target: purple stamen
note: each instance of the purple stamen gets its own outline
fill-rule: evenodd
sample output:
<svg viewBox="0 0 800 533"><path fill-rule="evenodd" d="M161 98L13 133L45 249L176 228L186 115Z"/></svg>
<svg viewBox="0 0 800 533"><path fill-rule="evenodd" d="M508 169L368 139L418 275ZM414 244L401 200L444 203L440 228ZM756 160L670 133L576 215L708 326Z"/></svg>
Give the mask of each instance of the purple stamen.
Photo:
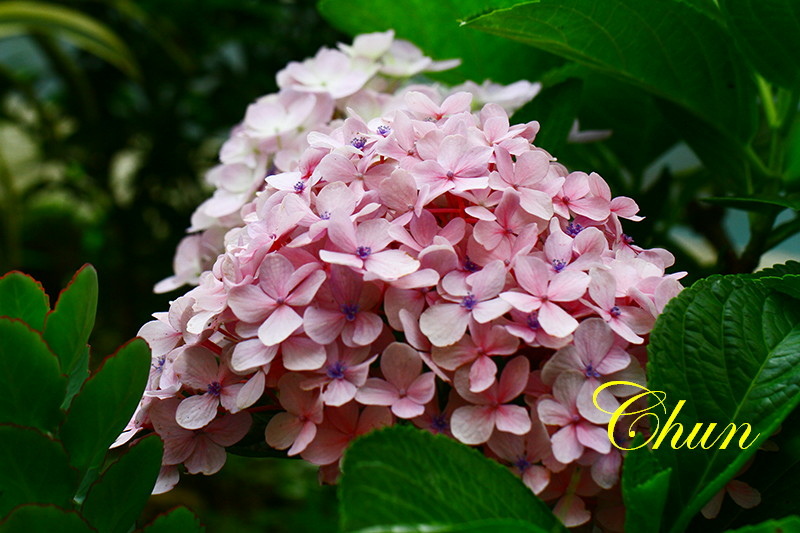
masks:
<svg viewBox="0 0 800 533"><path fill-rule="evenodd" d="M463 268L463 269L469 272L476 272L482 269L481 268L480 266L473 262L468 258L467 257L464 263Z"/></svg>
<svg viewBox="0 0 800 533"><path fill-rule="evenodd" d="M299 181L294 184L294 191L298 193L300 193L304 191L305 187L305 183L301 182L303 181Z"/></svg>
<svg viewBox="0 0 800 533"><path fill-rule="evenodd" d="M576 223L570 222L567 226L565 231L569 236L574 237L584 229L580 224Z"/></svg>
<svg viewBox="0 0 800 533"><path fill-rule="evenodd" d="M447 171L446 176L447 178L451 180L454 179L454 172L452 171Z"/></svg>
<svg viewBox="0 0 800 533"><path fill-rule="evenodd" d="M599 378L602 376L593 368L592 364L588 364L585 370L585 373L586 377L595 378Z"/></svg>
<svg viewBox="0 0 800 533"><path fill-rule="evenodd" d="M329 220L331 215L329 211L325 211L321 213L320 212L319 216L321 220Z"/></svg>
<svg viewBox="0 0 800 533"><path fill-rule="evenodd" d="M377 127L377 131L381 136L385 137L391 132L391 128L385 125L381 125Z"/></svg>
<svg viewBox="0 0 800 533"><path fill-rule="evenodd" d="M356 255L361 259L366 259L372 252L370 247L366 246L359 246L356 251Z"/></svg>
<svg viewBox="0 0 800 533"><path fill-rule="evenodd" d="M634 243L634 239L630 236L625 234L622 234L621 239L625 244L630 245Z"/></svg>
<svg viewBox="0 0 800 533"><path fill-rule="evenodd" d="M621 309L617 306L615 304L609 311L610 315L613 317L619 317L622 313Z"/></svg>
<svg viewBox="0 0 800 533"><path fill-rule="evenodd" d="M366 137L361 136L359 137L355 137L351 140L350 144L354 147L360 150L363 149L367 142L367 141Z"/></svg>
<svg viewBox="0 0 800 533"><path fill-rule="evenodd" d="M526 457L522 456L523 457L519 457L514 463L514 467L515 466L518 468L520 472L523 472L529 468L532 464Z"/></svg>
<svg viewBox="0 0 800 533"><path fill-rule="evenodd" d="M529 328L533 330L537 330L541 328L538 318L538 313L533 312L528 315L527 320L527 324Z"/></svg>
<svg viewBox="0 0 800 533"><path fill-rule="evenodd" d="M432 417L430 428L434 433L442 433L446 432L449 428L445 415L439 414Z"/></svg>
<svg viewBox="0 0 800 533"><path fill-rule="evenodd" d="M358 305L352 304L341 305L341 312L344 314L347 321L354 321L359 310Z"/></svg>
<svg viewBox="0 0 800 533"><path fill-rule="evenodd" d="M347 368L341 361L337 361L332 364L327 366L326 372L327 376L331 379L340 379L344 378L345 372Z"/></svg>
<svg viewBox="0 0 800 533"><path fill-rule="evenodd" d="M552 261L553 267L555 271L557 273L564 269L567 263L564 261L556 259L555 259L553 260Z"/></svg>
<svg viewBox="0 0 800 533"><path fill-rule="evenodd" d="M207 390L207 392L213 396L219 396L221 392L222 387L220 383L215 381L208 385Z"/></svg>
<svg viewBox="0 0 800 533"><path fill-rule="evenodd" d="M469 293L463 298L460 304L463 307L470 312L474 307L478 303L476 298L473 294Z"/></svg>

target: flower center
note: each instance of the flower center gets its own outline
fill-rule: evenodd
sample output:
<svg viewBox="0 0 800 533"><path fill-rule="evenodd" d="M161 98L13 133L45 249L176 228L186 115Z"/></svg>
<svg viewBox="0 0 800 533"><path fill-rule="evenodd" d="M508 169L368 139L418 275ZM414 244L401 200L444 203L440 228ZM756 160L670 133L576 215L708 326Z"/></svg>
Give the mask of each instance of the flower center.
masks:
<svg viewBox="0 0 800 533"><path fill-rule="evenodd" d="M597 370L593 368L592 364L588 364L585 370L585 373L586 377L595 378L600 378L601 376L597 371Z"/></svg>
<svg viewBox="0 0 800 533"><path fill-rule="evenodd" d="M564 261L556 259L555 258L552 262L555 272L559 272L564 269L567 263Z"/></svg>
<svg viewBox="0 0 800 533"><path fill-rule="evenodd" d="M634 243L634 239L630 236L625 234L622 234L621 239L625 244L630 245Z"/></svg>
<svg viewBox="0 0 800 533"><path fill-rule="evenodd" d="M522 456L521 456L514 462L514 466L518 468L520 472L523 472L529 468L532 464L526 457Z"/></svg>
<svg viewBox="0 0 800 533"><path fill-rule="evenodd" d="M449 180L455 179L454 178L454 172L452 171L447 171L446 176Z"/></svg>
<svg viewBox="0 0 800 533"><path fill-rule="evenodd" d="M609 311L610 315L613 317L619 317L622 313L621 309L617 306L615 304Z"/></svg>
<svg viewBox="0 0 800 533"><path fill-rule="evenodd" d="M391 132L391 128L385 125L381 125L377 127L377 131L381 136L385 137Z"/></svg>
<svg viewBox="0 0 800 533"><path fill-rule="evenodd" d="M305 188L305 184L301 181L299 181L294 184L294 188L293 186L295 192L299 193L303 192Z"/></svg>
<svg viewBox="0 0 800 533"><path fill-rule="evenodd" d="M472 294L468 292L468 295L463 298L460 305L467 310L470 311L474 308L477 303L476 297Z"/></svg>
<svg viewBox="0 0 800 533"><path fill-rule="evenodd" d="M463 267L464 270L470 272L476 272L480 270L481 268L480 266L473 262L468 258L466 258Z"/></svg>
<svg viewBox="0 0 800 533"><path fill-rule="evenodd" d="M323 211L323 212L319 214L320 219L323 220L329 220L331 215L329 211Z"/></svg>
<svg viewBox="0 0 800 533"><path fill-rule="evenodd" d="M570 222L567 226L565 231L569 236L574 237L584 229L580 224L576 223Z"/></svg>
<svg viewBox="0 0 800 533"><path fill-rule="evenodd" d="M538 313L533 312L528 315L527 320L527 324L530 329L535 330L539 330L541 326L538 320Z"/></svg>
<svg viewBox="0 0 800 533"><path fill-rule="evenodd" d="M356 255L361 259L364 259L368 257L372 252L370 247L366 246L359 246L356 251Z"/></svg>
<svg viewBox="0 0 800 533"><path fill-rule="evenodd" d="M350 143L352 146L358 149L363 149L366 144L367 140L366 138L362 136L358 136L353 138Z"/></svg>
<svg viewBox="0 0 800 533"><path fill-rule="evenodd" d="M220 383L216 381L215 381L210 384L209 384L207 388L207 392L213 396L219 396L221 392L222 387Z"/></svg>
<svg viewBox="0 0 800 533"><path fill-rule="evenodd" d="M341 306L341 312L344 314L347 321L354 321L359 310L358 305L352 304L346 304Z"/></svg>
<svg viewBox="0 0 800 533"><path fill-rule="evenodd" d="M341 361L337 361L332 364L327 366L326 372L327 376L331 379L343 379L345 374L346 366Z"/></svg>
<svg viewBox="0 0 800 533"><path fill-rule="evenodd" d="M430 428L434 433L442 433L448 430L449 426L447 422L446 418L444 414L439 414L432 417Z"/></svg>

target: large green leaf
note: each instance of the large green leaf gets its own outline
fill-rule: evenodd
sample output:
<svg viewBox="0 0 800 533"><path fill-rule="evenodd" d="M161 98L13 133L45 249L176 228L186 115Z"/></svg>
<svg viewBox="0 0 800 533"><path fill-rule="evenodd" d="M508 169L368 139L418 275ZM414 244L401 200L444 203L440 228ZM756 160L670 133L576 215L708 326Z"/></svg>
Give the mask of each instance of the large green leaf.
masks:
<svg viewBox="0 0 800 533"><path fill-rule="evenodd" d="M78 513L53 506L31 505L24 505L14 510L5 520L0 523L0 533L32 533L47 532L70 533L90 533L94 530L82 519Z"/></svg>
<svg viewBox="0 0 800 533"><path fill-rule="evenodd" d="M667 500L671 469L661 470L657 461L650 452L642 448L628 453L623 464L622 482L622 492L625 505L625 530L645 533L651 532L656 533L660 531L663 511ZM632 444L631 448L636 448L642 444L644 439L638 434Z"/></svg>
<svg viewBox="0 0 800 533"><path fill-rule="evenodd" d="M722 26L691 6L672 0L651 0L647 2L636 0L542 0L495 11L467 20L468 26L529 44L537 48L592 67L681 105L717 128L720 133L729 134L740 141L749 139L754 130L756 114L754 85Z"/></svg>
<svg viewBox="0 0 800 533"><path fill-rule="evenodd" d="M735 38L746 56L765 78L775 83L791 88L796 88L800 83L800 4L795 0L720 0L719 4L731 29L731 33Z"/></svg>
<svg viewBox="0 0 800 533"><path fill-rule="evenodd" d="M124 42L108 28L96 20L72 9L44 2L30 1L7 1L0 4L0 38L21 33L37 32L65 39L74 45L107 61L134 78L139 75L134 57Z"/></svg>
<svg viewBox="0 0 800 533"><path fill-rule="evenodd" d="M95 321L98 289L96 270L90 265L85 265L75 275L65 289L61 292L54 308L46 318L44 329L44 337L53 351L57 354L61 362L62 371L69 375L73 373L78 365L84 352Z"/></svg>
<svg viewBox="0 0 800 533"><path fill-rule="evenodd" d="M150 365L150 352L146 343L141 339L137 338L124 345L113 355L107 358L101 368L89 379L73 401L71 406L61 427L60 436L70 456L70 464L83 471L98 465L115 439L120 434L131 417L139 402L147 381Z"/></svg>
<svg viewBox="0 0 800 533"><path fill-rule="evenodd" d="M154 434L140 441L106 469L102 475L92 486L88 492L81 509L83 515L93 527L100 531L111 533L126 533L136 521L152 491L160 470L163 447L161 440Z"/></svg>
<svg viewBox="0 0 800 533"><path fill-rule="evenodd" d="M686 400L676 420L684 427L683 440L696 423L715 423L719 425L712 437L719 436L730 422L740 429L727 449L720 449L721 440L707 449L673 449L671 445L676 431L671 432L654 454L662 469L672 468L668 508L679 511L665 515L665 523L672 532L682 531L694 514L742 468L745 463L800 401L800 308L794 299L771 290L751 276L716 276L700 281L673 299L659 318L652 333L647 367L649 388L666 393L665 412L670 414L680 400ZM744 422L753 426L746 449L739 449ZM658 407L662 426L667 422Z"/></svg>
<svg viewBox="0 0 800 533"><path fill-rule="evenodd" d="M523 0L492 0L488 2L477 0L408 0L401 2L393 0L375 0L367 2L354 2L342 0L321 0L318 5L322 15L337 28L352 35L362 33L394 29L397 36L411 41L434 59L461 58L463 63L457 69L444 73L439 77L454 84L469 78L479 82L487 78L499 83L508 83L527 78L533 80L537 79L547 70L561 62L555 57L503 39L460 26L460 20L492 8L511 6Z"/></svg>
<svg viewBox="0 0 800 533"><path fill-rule="evenodd" d="M67 380L61 373L58 360L43 340L40 333L32 329L26 324L16 319L0 318L0 362L4 370L0 373L0 390L4 391L0 405L0 423L12 423L24 426L35 427L49 432L56 426L61 415L60 406L65 394Z"/></svg>
<svg viewBox="0 0 800 533"><path fill-rule="evenodd" d="M792 514L798 512L797 497L800 493L800 408L796 408L794 412L785 420L779 433L769 438L773 445L770 450L756 454L754 461L743 475L739 478L761 493L761 502L754 508L746 510L733 503L725 502L720 514L720 519L726 518L728 527L738 527Z"/></svg>
<svg viewBox="0 0 800 533"><path fill-rule="evenodd" d="M20 272L12 272L0 277L0 315L19 319L26 323L35 330L42 331L46 314L50 310L48 299L41 284L29 276Z"/></svg>
<svg viewBox="0 0 800 533"><path fill-rule="evenodd" d="M159 516L150 524L140 531L143 533L173 533L177 532L186 533L200 533L205 531L198 519L191 511L184 507L179 507L166 514Z"/></svg>
<svg viewBox="0 0 800 533"><path fill-rule="evenodd" d="M6 515L11 509L21 504L30 503L53 504L66 507L70 504L78 482L78 473L69 467L66 453L62 445L34 429L0 424L0 503L0 516Z"/></svg>
<svg viewBox="0 0 800 533"><path fill-rule="evenodd" d="M778 520L770 520L760 524L745 526L739 529L732 530L728 533L787 533L800 531L800 517L796 516L789 516Z"/></svg>
<svg viewBox="0 0 800 533"><path fill-rule="evenodd" d="M359 439L346 452L342 467L343 476L340 487L341 522L343 531L352 531L369 527L399 524L456 524L487 519L515 519L531 522L546 531L565 531L551 511L510 471L471 448L443 436L433 435L411 427L392 427L375 432Z"/></svg>

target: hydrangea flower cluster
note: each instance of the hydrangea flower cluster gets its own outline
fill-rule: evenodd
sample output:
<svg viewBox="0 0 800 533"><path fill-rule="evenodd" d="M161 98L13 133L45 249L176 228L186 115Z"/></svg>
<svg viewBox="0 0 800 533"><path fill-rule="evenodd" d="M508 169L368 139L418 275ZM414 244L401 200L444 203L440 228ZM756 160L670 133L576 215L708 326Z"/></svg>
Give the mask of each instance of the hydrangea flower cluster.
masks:
<svg viewBox="0 0 800 533"><path fill-rule="evenodd" d="M290 65L278 75L282 92L255 102L222 150L222 165L210 172L218 191L194 214L193 229L207 231L197 241L225 228L224 249L189 291L139 331L153 349L153 368L145 397L118 445L145 429L153 429L165 442L164 466L156 491L168 490L177 482L180 463L190 473L215 473L225 461L225 449L247 434L253 412L274 412L263 434L267 445L320 466L322 480L334 481L344 449L352 439L375 428L405 422L477 447L512 469L569 527L588 522L592 509L610 524L620 501L615 493L622 457L606 435L609 415L593 407L591 394L599 384L616 379L644 384L643 361L647 335L668 300L680 291L679 274L666 274L674 259L665 249L642 250L622 230L620 219L639 220L637 204L630 198L612 196L608 184L596 173L570 172L534 142L539 123L510 124L509 111L536 92L531 84L495 89L505 104L476 102L473 92L412 85L390 93L375 90L376 73L409 75L433 64L413 47L386 34L360 36L351 47L321 51L314 59ZM597 402L611 412L634 387L603 389ZM168 286L188 280L182 267ZM321 126L337 109L342 118Z"/></svg>

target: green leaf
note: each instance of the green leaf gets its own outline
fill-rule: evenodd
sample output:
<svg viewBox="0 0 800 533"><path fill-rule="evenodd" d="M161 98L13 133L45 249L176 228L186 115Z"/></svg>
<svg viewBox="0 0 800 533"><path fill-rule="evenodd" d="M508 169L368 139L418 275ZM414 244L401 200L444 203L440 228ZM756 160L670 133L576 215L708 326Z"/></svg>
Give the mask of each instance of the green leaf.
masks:
<svg viewBox="0 0 800 533"><path fill-rule="evenodd" d="M7 1L0 4L0 37L33 32L38 32L62 38L76 46L111 63L129 76L138 77L139 73L134 57L124 42L107 27L96 20L83 14L78 11L61 6L43 2L31 1Z"/></svg>
<svg viewBox="0 0 800 533"><path fill-rule="evenodd" d="M756 211L760 212L767 211L780 211L784 208L796 210L800 210L800 198L786 197L774 195L755 195L746 197L710 197L701 199L705 202L711 203L748 211Z"/></svg>
<svg viewBox="0 0 800 533"><path fill-rule="evenodd" d="M781 277L763 277L759 278L764 285L778 291L793 297L793 298L800 299L800 275L796 274L794 275L788 275Z"/></svg>
<svg viewBox="0 0 800 533"><path fill-rule="evenodd" d="M159 516L151 523L141 530L142 533L173 533L177 532L186 533L200 533L205 531L197 517L188 509L184 507L178 507L167 514L163 514Z"/></svg>
<svg viewBox="0 0 800 533"><path fill-rule="evenodd" d="M4 521L0 522L0 533L32 533L47 532L70 533L90 533L94 530L82 519L78 513L53 506L25 505L14 510Z"/></svg>
<svg viewBox="0 0 800 533"><path fill-rule="evenodd" d="M94 325L97 303L97 273L91 265L85 265L75 275L65 289L61 292L54 308L47 316L44 328L44 338L60 359L62 371L69 375L73 373L81 360Z"/></svg>
<svg viewBox="0 0 800 533"><path fill-rule="evenodd" d="M489 2L477 0L407 0L403 2L392 0L373 0L369 2L354 2L343 0L321 0L318 5L320 13L334 26L350 35L394 29L397 37L409 40L421 48L424 53L438 60L457 58L462 60L461 66L451 71L442 72L436 76L450 83L458 83L469 78L479 83L488 78L498 83L509 83L527 78L534 82L542 73L562 62L549 54L534 51L527 47L461 26L458 21L486 10L491 7L508 7L522 0L493 0Z"/></svg>
<svg viewBox="0 0 800 533"><path fill-rule="evenodd" d="M146 343L139 337L124 345L113 355L107 358L101 368L86 383L82 389L74 399L61 428L60 435L70 456L71 464L82 471L98 465L105 455L108 448L122 431L130 419L140 400L147 381L150 365L150 352Z"/></svg>
<svg viewBox="0 0 800 533"><path fill-rule="evenodd" d="M788 88L797 88L800 84L800 4L795 0L720 0L719 4L733 36L745 55L762 75L770 81Z"/></svg>
<svg viewBox="0 0 800 533"><path fill-rule="evenodd" d="M780 517L787 516L798 511L797 496L800 492L800 408L796 408L790 416L784 421L778 434L768 437L773 446L767 450L756 454L754 462L739 479L747 483L761 494L761 502L754 508L746 510L733 503L724 502L720 517L729 518L728 527L741 526ZM724 507L727 503L728 509Z"/></svg>
<svg viewBox="0 0 800 533"><path fill-rule="evenodd" d="M29 276L20 272L12 272L0 277L0 316L6 316L12 318L18 318L35 330L42 331L46 314L50 310L48 298L41 284Z"/></svg>
<svg viewBox="0 0 800 533"><path fill-rule="evenodd" d="M467 21L468 26L529 44L540 49L591 67L679 104L718 128L719 132L740 140L748 140L754 131L756 117L755 90L747 70L741 63L723 27L691 6L672 0L651 0L647 2L636 0L541 0L494 11Z"/></svg>
<svg viewBox="0 0 800 533"><path fill-rule="evenodd" d="M0 318L0 362L4 370L0 373L0 388L3 392L3 398L0 402L0 423L10 423L38 428L48 432L56 426L61 416L60 406L66 391L66 378L61 373L58 360L45 343L39 332L33 330L26 324L16 319Z"/></svg>
<svg viewBox="0 0 800 533"><path fill-rule="evenodd" d="M458 524L427 524L405 525L379 526L359 530L355 533L546 533L548 530L526 521L510 519L490 519Z"/></svg>
<svg viewBox="0 0 800 533"><path fill-rule="evenodd" d="M161 465L163 446L158 436L151 435L138 442L115 462L111 464L89 490L80 511L93 527L100 531L111 533L127 533L138 518L155 485Z"/></svg>
<svg viewBox="0 0 800 533"><path fill-rule="evenodd" d="M370 434L355 441L345 455L342 467L343 474L340 489L341 529L346 532L370 527L397 524L453 524L490 519L516 519L534 523L546 531L565 531L548 507L505 467L487 458L477 451L453 440L409 427L391 427Z"/></svg>
<svg viewBox="0 0 800 533"><path fill-rule="evenodd" d="M796 516L789 516L778 520L771 520L760 524L747 526L734 530L730 530L729 533L786 533L800 531L800 517Z"/></svg>
<svg viewBox="0 0 800 533"><path fill-rule="evenodd" d="M5 515L13 508L21 504L30 503L53 504L65 507L69 505L78 483L78 473L69 467L66 452L61 444L35 429L0 424L0 503L0 516Z"/></svg>
<svg viewBox="0 0 800 533"><path fill-rule="evenodd" d="M645 448L639 448L629 452L626 456L623 464L622 483L622 492L625 505L625 531L650 532L659 533L664 507L667 499L671 469L661 470L659 464L651 452ZM641 445L644 440L640 434L633 440L631 448L635 448Z"/></svg>
<svg viewBox="0 0 800 533"><path fill-rule="evenodd" d="M667 507L677 512L665 515L665 523L672 532L682 531L696 512L739 471L764 440L769 437L800 401L800 308L792 298L772 291L751 276L713 276L697 283L672 300L658 320L652 333L647 368L649 389L665 392L664 415L658 407L661 426L657 438L667 437L654 453L662 470L672 469ZM676 421L683 425L683 438L674 442L682 445L696 423L704 424L693 443L696 447L709 422L719 424L709 440L723 433L730 422L736 425L738 432L727 449L720 449L721 440L704 449L671 448L677 430L665 433L666 415L672 413L679 400L686 400ZM745 422L753 426L746 449L739 449Z"/></svg>

